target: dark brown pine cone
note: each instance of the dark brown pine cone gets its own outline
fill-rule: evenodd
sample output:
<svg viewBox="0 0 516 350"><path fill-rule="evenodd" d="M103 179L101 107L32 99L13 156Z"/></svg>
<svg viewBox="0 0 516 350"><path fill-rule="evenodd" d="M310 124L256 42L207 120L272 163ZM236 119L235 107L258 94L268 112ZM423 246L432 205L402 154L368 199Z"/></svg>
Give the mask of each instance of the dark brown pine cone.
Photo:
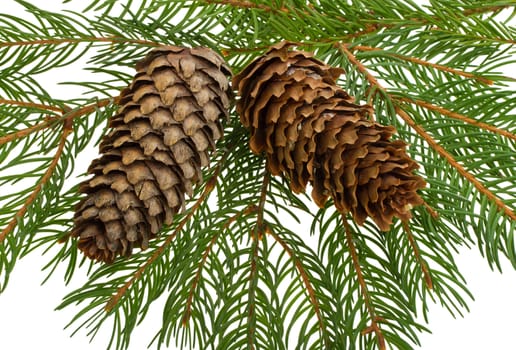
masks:
<svg viewBox="0 0 516 350"><path fill-rule="evenodd" d="M388 230L394 216L405 220L409 218L412 206L423 203L416 191L426 185L421 177L413 174L418 165L405 153L405 142L389 140L395 131L393 127L380 125L367 119L367 114L372 113L372 107L355 104L353 99L337 85L336 81L342 70L328 65L314 58L311 53L289 50L290 43L281 43L274 46L264 55L255 60L233 79L233 86L238 89L240 97L236 107L243 125L251 130L250 147L254 153L266 152L268 170L275 175L284 175L289 178L291 189L297 193L304 191L308 182L313 186L312 197L321 208L331 196L338 210L344 213L351 212L356 221L361 225L368 216L383 230Z"/></svg>

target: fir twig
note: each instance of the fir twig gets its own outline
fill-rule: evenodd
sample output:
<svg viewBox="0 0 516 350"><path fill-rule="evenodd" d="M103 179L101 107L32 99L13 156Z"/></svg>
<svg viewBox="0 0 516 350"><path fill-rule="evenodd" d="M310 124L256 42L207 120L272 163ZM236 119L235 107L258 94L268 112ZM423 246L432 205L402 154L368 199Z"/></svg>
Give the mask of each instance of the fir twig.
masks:
<svg viewBox="0 0 516 350"><path fill-rule="evenodd" d="M65 120L63 124L63 130L60 137L60 141L55 154L48 168L40 179L31 193L26 199L22 207L17 211L15 215L8 224L2 231L0 234L0 244L2 244L6 237L13 231L17 224L24 216L30 206L38 196L45 185L51 178L59 162L65 146L67 137L73 130L70 120Z"/></svg>
<svg viewBox="0 0 516 350"><path fill-rule="evenodd" d="M462 12L463 16L467 16L466 17L474 15L483 14L491 12L496 13L501 11L505 9L509 9L515 5L496 5L494 6L490 6L474 8L467 9Z"/></svg>
<svg viewBox="0 0 516 350"><path fill-rule="evenodd" d="M95 102L77 109L76 110L72 110L63 115L63 117L67 122L71 122L75 118L79 117L93 113L97 109L105 107L111 103L118 104L119 100L119 96L112 98L107 98L101 99Z"/></svg>
<svg viewBox="0 0 516 350"><path fill-rule="evenodd" d="M468 117L464 115L451 111L447 109L430 103L422 100L414 99L403 97L392 97L395 99L404 102L411 103L429 110L437 112L445 116L455 119L460 120L464 122L478 127L511 139L516 140L516 134L510 132L506 130L498 128L492 125L487 124Z"/></svg>
<svg viewBox="0 0 516 350"><path fill-rule="evenodd" d="M491 6L480 8L470 9L466 9L459 13L461 16L466 18L469 17L493 12L495 13L503 10L509 8L514 7L510 5L500 5L498 6ZM429 18L425 18L413 17L409 19L411 23L404 23L403 26L423 26L434 25L435 21L439 21L441 19L436 16L432 16ZM489 38L481 36L471 36L478 40L486 40L493 41L506 44L515 44L516 41L512 39L498 38ZM396 26L396 24L385 23L387 24L380 25L378 26L385 28L392 28ZM433 26L431 30L440 30L442 29Z"/></svg>
<svg viewBox="0 0 516 350"><path fill-rule="evenodd" d="M216 232L206 247L203 253L201 261L199 263L198 268L195 275L190 284L191 285L186 304L185 309L182 320L182 325L187 326L191 316L191 310L193 302L194 295L202 275L203 268L220 234L227 230L231 224L243 216L249 215L258 212L258 208L255 204L251 204L241 211L229 218L224 224L220 231Z"/></svg>
<svg viewBox="0 0 516 350"><path fill-rule="evenodd" d="M429 290L433 289L433 284L430 272L426 263L423 259L420 252L419 248L410 229L410 227L406 221L402 221L402 225L405 232L409 241L409 243L413 251L416 260L421 268L424 278L426 286Z"/></svg>
<svg viewBox="0 0 516 350"><path fill-rule="evenodd" d="M269 183L270 183L270 178L271 174L267 171L264 171L263 179L260 194L260 199L258 205L258 209L256 227L258 231L257 231L260 235L256 238L261 239L265 231L264 213L267 195Z"/></svg>
<svg viewBox="0 0 516 350"><path fill-rule="evenodd" d="M373 332L375 333L378 344L380 350L385 350L386 348L385 338L380 328L378 322L383 319L377 315L375 311L369 294L368 289L362 270L356 249L356 248L353 242L352 232L346 217L343 213L341 216L344 227L346 241L352 260L355 273L359 284L365 307L370 317L371 325L362 331L363 335Z"/></svg>
<svg viewBox="0 0 516 350"><path fill-rule="evenodd" d="M64 112L62 108L61 107L45 105L45 104L23 101L11 100L0 98L0 104L4 104L8 105L19 106L23 107L39 109L49 111L58 112L63 113Z"/></svg>
<svg viewBox="0 0 516 350"><path fill-rule="evenodd" d="M423 203L423 205L427 211L434 219L438 219L439 217L439 215L436 210L429 205L425 200Z"/></svg>
<svg viewBox="0 0 516 350"><path fill-rule="evenodd" d="M267 227L267 232L270 236L274 238L287 253L292 260L305 287L311 303L314 309L319 325L321 332L324 336L326 345L328 342L328 338L327 340L325 329L326 329L321 312L320 306L313 286L308 273L306 271L301 260L297 257L294 251L278 234L274 232L271 227Z"/></svg>
<svg viewBox="0 0 516 350"><path fill-rule="evenodd" d="M258 9L262 10L266 12L283 12L288 13L289 11L286 7L275 8L271 7L264 4L251 2L246 0L242 1L236 0L203 0L204 3L210 4L223 5L227 5L238 8L249 9Z"/></svg>
<svg viewBox="0 0 516 350"><path fill-rule="evenodd" d="M91 113L98 109L106 106L113 102L117 103L118 97L113 98L115 99L109 98L101 99L96 102L80 108L79 109L66 111L61 108L28 102L4 100L0 100L0 104L4 103L5 104L17 105L25 107L45 109L51 111L57 111L63 114L60 116L54 116L46 118L46 120L42 122L22 130L0 137L0 145L5 144L14 140L22 138L27 136L34 132L44 129L53 125L57 122L63 121L67 123L71 122L74 118L80 117Z"/></svg>
<svg viewBox="0 0 516 350"><path fill-rule="evenodd" d="M25 137L30 134L46 128L55 123L60 117L51 117L42 122L28 128L11 133L4 136L0 137L0 145L2 145L11 142L11 141Z"/></svg>
<svg viewBox="0 0 516 350"><path fill-rule="evenodd" d="M382 86L378 81L369 71L355 56L348 48L347 44L340 43L336 46L345 54L351 64L355 65L360 72L364 74L369 84L368 92L369 98L368 104L372 104L373 99L374 95L371 91L371 89L376 88L383 90L385 89ZM375 118L372 114L370 118Z"/></svg>
<svg viewBox="0 0 516 350"><path fill-rule="evenodd" d="M8 42L0 42L0 47L14 47L21 46L44 45L51 45L70 44L87 43L96 42L119 43L128 43L141 45L156 46L163 45L160 43L146 40L132 39L120 37L113 36L111 37L92 37L70 38L37 39L33 40L28 40Z"/></svg>
<svg viewBox="0 0 516 350"><path fill-rule="evenodd" d="M267 170L264 173L261 187L260 198L257 209L257 217L256 224L252 230L251 234L252 242L250 258L251 257L249 277L248 306L248 322L247 326L248 332L248 347L253 350L255 349L256 316L255 307L256 290L258 283L258 270L259 248L260 241L264 238L266 231L266 226L264 220L264 213L267 194L271 175Z"/></svg>
<svg viewBox="0 0 516 350"><path fill-rule="evenodd" d="M349 49L353 50L364 51L378 51L383 52L390 56L406 61L429 67L446 72L473 79L478 81L487 85L492 85L493 81L484 77L480 76L460 70L452 68L447 66L434 63L417 58L398 54L387 51L381 48L359 45L354 46L350 46ZM348 55L350 62L352 58Z"/></svg>
<svg viewBox="0 0 516 350"><path fill-rule="evenodd" d="M17 131L0 137L0 145L5 144L17 139L23 138L32 133L43 129L53 124L61 118L53 116L48 116L45 121L42 122L22 130ZM43 110L47 111L56 112L63 114L64 110L60 107L46 105L44 104L31 102L11 100L4 99L0 98L0 104L18 106Z"/></svg>
<svg viewBox="0 0 516 350"><path fill-rule="evenodd" d="M415 123L413 119L402 109L398 106L395 106L396 113L413 129L440 155L447 160L450 165L454 168L465 178L476 187L477 190L495 203L500 210L513 220L516 221L516 213L509 208L505 203L486 187L472 174L465 169L460 163L456 161L454 157L432 138L432 136L427 133L423 127Z"/></svg>
<svg viewBox="0 0 516 350"><path fill-rule="evenodd" d="M252 237L252 247L251 245L252 252L250 255L251 260L250 265L249 276L248 305L247 313L248 347L249 349L254 350L255 348L256 318L256 313L255 309L256 305L255 298L256 300L256 292L258 281L258 272L257 261L259 258L259 246L263 233L257 224L251 233ZM260 215L259 211L257 215Z"/></svg>

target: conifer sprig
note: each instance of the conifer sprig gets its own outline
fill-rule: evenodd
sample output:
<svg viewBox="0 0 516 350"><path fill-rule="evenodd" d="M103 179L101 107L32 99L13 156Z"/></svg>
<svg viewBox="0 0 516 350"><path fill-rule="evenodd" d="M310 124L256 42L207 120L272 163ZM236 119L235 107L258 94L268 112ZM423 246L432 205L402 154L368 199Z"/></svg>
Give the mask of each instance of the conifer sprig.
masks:
<svg viewBox="0 0 516 350"><path fill-rule="evenodd" d="M486 5L484 1L438 0L423 8L409 0L377 1L250 1L242 0L167 1L153 0L119 2L114 0L66 1L84 7L83 12L49 12L28 1L16 0L27 12L27 19L0 13L0 230L0 290L4 289L18 259L26 253L46 252L47 278L55 278L56 266L66 265L65 280L69 282L85 263L77 253L76 242L68 238L74 206L79 200L76 185L83 179L70 174L86 148L96 143L99 134L118 107L120 90L129 84L134 64L152 48L160 45L205 46L221 53L236 74L273 45L285 39L328 64L346 71L337 83L360 103L371 103L376 122L397 128L397 137L409 143L408 152L421 166L419 173L429 185L420 194L426 203L413 209L410 221L396 221L385 234L368 220L360 227L350 217L335 211L332 201L317 210L305 194L293 194L287 181L267 173L265 158L249 151L247 132L233 109L230 120L224 123L224 138L217 142L215 153L191 199L185 202L186 209L144 250L108 265L89 264L89 282L65 296L59 308L72 307L78 311L69 326L95 337L102 327L112 330L108 348L125 350L130 344L131 332L160 297L164 300L162 323L152 340L157 348L174 343L182 348L267 349L309 348L314 349L415 349L431 302L437 302L454 314L463 314L471 296L453 258L458 246L476 245L490 265L499 267L502 258L516 266L514 242L516 201L515 122L514 78L506 68L514 62L516 29L511 21L516 11L513 1L499 1ZM86 95L64 100L39 77L86 58L92 81L76 81L71 77L62 82L82 88ZM297 224L302 218L311 221L310 228Z"/></svg>

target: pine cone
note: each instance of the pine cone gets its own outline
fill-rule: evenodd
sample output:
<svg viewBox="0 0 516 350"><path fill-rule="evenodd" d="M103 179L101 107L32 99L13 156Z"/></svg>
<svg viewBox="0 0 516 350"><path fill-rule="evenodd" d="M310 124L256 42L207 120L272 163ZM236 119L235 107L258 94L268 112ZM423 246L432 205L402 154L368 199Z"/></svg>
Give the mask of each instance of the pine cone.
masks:
<svg viewBox="0 0 516 350"><path fill-rule="evenodd" d="M336 80L343 70L331 67L313 57L310 53L289 50L290 43L281 43L274 46L263 56L254 61L233 79L233 85L238 88L241 97L236 106L243 125L251 130L250 147L254 153L266 152L268 170L275 175L285 174L289 179L291 188L296 193L304 191L308 182L313 186L312 197L321 208L331 195L338 210L344 213L350 212L358 223L362 225L368 215L383 230L389 230L394 215L405 220L410 218L410 207L423 203L416 191L426 185L420 176L412 174L418 165L407 156L403 141L389 141L395 131L393 127L380 125L367 119L367 114L372 112L372 107L356 105L348 94L337 85Z"/></svg>
<svg viewBox="0 0 516 350"><path fill-rule="evenodd" d="M134 248L146 249L150 239L156 236L164 224L171 225L174 215L184 208L185 194L192 195L192 186L202 180L201 167L209 164L209 152L214 149L216 140L222 137L221 117L227 117L231 94L227 77L231 72L220 56L206 48L186 48L165 46L153 50L136 65L137 73L129 87L123 90L120 96L120 110L110 121L111 130L103 139L100 145L100 158L94 160L88 170L94 176L80 185L79 192L87 194L76 207L75 221L72 236L79 238L78 247L87 256L98 261L111 262L119 255L129 256Z"/></svg>
<svg viewBox="0 0 516 350"><path fill-rule="evenodd" d="M325 116L319 117L315 110L318 105L337 95L345 101L352 102L351 98L334 83L343 70L331 67L314 58L309 53L288 50L289 43L281 43L272 47L267 53L250 64L233 80L233 86L238 88L241 98L237 106L237 111L240 115L242 124L251 130L250 147L254 153L267 152L268 167L272 174L277 175L286 172L290 178L292 190L297 193L304 191L310 177L315 149L314 135L323 130ZM353 105L357 109L351 113L363 114L370 108Z"/></svg>

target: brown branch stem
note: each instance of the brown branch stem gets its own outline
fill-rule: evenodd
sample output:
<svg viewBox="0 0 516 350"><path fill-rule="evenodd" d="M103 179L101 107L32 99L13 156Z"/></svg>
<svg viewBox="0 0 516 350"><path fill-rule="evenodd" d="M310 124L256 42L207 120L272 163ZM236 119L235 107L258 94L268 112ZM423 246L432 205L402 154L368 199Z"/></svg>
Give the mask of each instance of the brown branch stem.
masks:
<svg viewBox="0 0 516 350"><path fill-rule="evenodd" d="M354 268L364 302L366 308L371 320L371 325L362 331L362 334L366 334L372 332L374 332L376 336L378 344L380 350L386 350L386 345L384 336L379 326L378 321L383 319L376 314L373 306L359 260L355 245L354 244L351 229L344 214L342 214L342 218L345 231L346 240L352 260Z"/></svg>
<svg viewBox="0 0 516 350"><path fill-rule="evenodd" d="M258 271L257 263L259 256L259 251L260 235L264 236L263 235L257 225L253 230L252 236L253 246L251 258L251 263L249 277L248 305L247 325L248 331L248 349L254 350L255 348L254 344L255 342L256 322L255 309L255 296L257 284L257 269ZM258 215L260 214L258 211Z"/></svg>
<svg viewBox="0 0 516 350"><path fill-rule="evenodd" d="M43 175L40 179L31 193L26 199L24 203L0 234L0 244L4 241L8 234L10 234L15 228L19 220L21 220L27 211L31 204L35 201L42 189L48 182L51 178L59 162L65 146L67 137L72 131L72 127L70 123L64 122L63 125L63 129L57 149L52 161Z"/></svg>
<svg viewBox="0 0 516 350"><path fill-rule="evenodd" d="M191 315L191 310L193 302L194 295L198 285L201 277L202 271L207 261L208 257L220 234L227 230L232 223L242 216L249 215L258 211L258 207L255 205L249 205L244 209L231 217L226 221L221 230L216 232L206 247L203 253L201 261L199 263L198 268L194 277L192 281L182 320L182 325L185 326L187 325L190 319Z"/></svg>
<svg viewBox="0 0 516 350"><path fill-rule="evenodd" d="M424 278L426 286L429 290L433 290L433 284L430 272L426 263L421 256L419 248L415 240L408 224L406 221L402 221L402 225L414 254L414 256L422 271Z"/></svg>
<svg viewBox="0 0 516 350"><path fill-rule="evenodd" d="M23 101L12 100L0 98L0 104L19 106L44 110L62 113L64 113L63 109L60 107L52 106L39 103Z"/></svg>
<svg viewBox="0 0 516 350"><path fill-rule="evenodd" d="M413 129L440 155L465 178L476 187L478 191L496 204L501 211L513 220L516 220L516 214L510 208L506 206L504 202L483 185L476 177L465 169L460 163L455 160L455 158L440 145L427 133L423 127L415 123L413 119L402 109L398 105L395 108L397 114Z"/></svg>
<svg viewBox="0 0 516 350"><path fill-rule="evenodd" d="M438 219L439 217L439 215L436 210L429 205L426 201L423 201L423 205L427 211L434 219Z"/></svg>
<svg viewBox="0 0 516 350"><path fill-rule="evenodd" d="M474 79L480 82L488 85L492 85L493 81L489 79L470 73L443 65L438 64L417 58L398 54L387 51L381 48L366 46L358 45L350 47L351 50L366 51L379 51L384 52L390 56L406 61L418 64L424 66L429 67L446 72L461 76L468 78Z"/></svg>
<svg viewBox="0 0 516 350"><path fill-rule="evenodd" d="M110 299L105 306L105 310L109 312L115 307L128 290L144 273L148 267L158 259L181 231L188 221L190 221L196 212L205 201L216 186L217 180L226 157L229 152L227 151L220 161L211 178L207 181L204 189L200 196L191 208L186 216L180 222L175 229L144 263L143 265L138 268L130 279L121 287L117 291Z"/></svg>
<svg viewBox="0 0 516 350"><path fill-rule="evenodd" d="M30 134L30 133L38 131L47 127L55 122L61 118L50 115L45 121L29 127L25 129L14 132L0 137L0 145L10 142L16 139L22 138ZM33 108L53 112L57 112L62 115L64 112L62 108L54 106L45 105L45 104L23 101L10 100L6 99L0 98L0 104L6 105L19 106L29 108Z"/></svg>
<svg viewBox="0 0 516 350"><path fill-rule="evenodd" d="M417 100L408 98L400 97L392 97L395 99L404 102L411 103L429 110L437 112L445 116L455 119L460 120L464 122L478 127L511 139L516 140L516 134L510 132L482 122L476 120L463 115L435 105L422 100Z"/></svg>
<svg viewBox="0 0 516 350"><path fill-rule="evenodd" d="M370 87L366 90L369 97L368 104L372 105L374 95L371 91L371 87L373 87L385 91L385 90L382 86L378 81L369 71L353 54L349 49L348 51L348 45L340 43L336 44L340 50L346 55L350 63L356 66L359 71L360 72L365 75L366 78L370 85ZM374 121L374 116L372 113L371 116L372 120Z"/></svg>
<svg viewBox="0 0 516 350"><path fill-rule="evenodd" d="M496 6L490 6L471 9L467 9L462 12L462 13L465 17L470 16L478 14L482 14L490 12L498 12L508 8L510 8L515 5L500 5Z"/></svg>
<svg viewBox="0 0 516 350"><path fill-rule="evenodd" d="M252 250L250 271L249 278L248 307L248 348L254 350L256 325L255 310L255 303L254 303L257 284L257 276L259 253L259 243L263 238L266 231L266 226L264 220L264 211L266 200L268 187L270 182L270 174L268 170L265 170L261 187L259 203L257 207L257 220L256 225L252 231L251 236L253 244L252 245L253 250Z"/></svg>
<svg viewBox="0 0 516 350"><path fill-rule="evenodd" d="M33 45L48 45L71 44L81 43L88 42L99 42L118 43L122 42L127 43L155 46L161 45L160 43L144 40L123 38L121 37L111 36L113 37L94 37L72 38L64 38L42 39L24 41L4 42L0 42L0 47L28 46Z"/></svg>
<svg viewBox="0 0 516 350"><path fill-rule="evenodd" d="M265 231L264 216L264 211L266 200L267 192L270 181L270 173L267 169L264 174L264 176L261 187L260 198L258 205L258 209L257 222L256 226L258 230L258 232L262 234L262 236ZM259 236L258 238L260 239L263 237Z"/></svg>
<svg viewBox="0 0 516 350"><path fill-rule="evenodd" d="M29 127L25 129L14 132L1 137L0 138L0 145L2 145L17 139L20 139L27 136L32 133L46 128L53 124L61 118L57 117L52 117L45 120L45 121Z"/></svg>
<svg viewBox="0 0 516 350"><path fill-rule="evenodd" d="M6 100L0 98L0 104L8 104L32 108L47 109L45 110L60 112L60 116L47 117L46 120L30 127L0 137L0 145L2 145L17 139L25 137L34 132L36 132L54 125L60 121L67 123L71 122L72 119L94 112L95 109L104 107L113 102L117 103L119 97L115 97L114 100L111 98L102 99L94 103L75 110L64 111L64 110L58 107L39 104L30 102Z"/></svg>
<svg viewBox="0 0 516 350"><path fill-rule="evenodd" d="M120 97L118 96L113 98L106 98L99 100L96 102L82 107L74 110L71 110L63 115L63 119L70 121L78 117L92 113L97 109L104 107L112 103L118 104Z"/></svg>
<svg viewBox="0 0 516 350"><path fill-rule="evenodd" d="M288 9L283 7L279 8L274 8L260 3L256 3L245 0L204 0L202 1L208 4L223 5L227 5L238 8L251 9L259 9L268 12L275 12L280 11L285 13L289 13Z"/></svg>
<svg viewBox="0 0 516 350"><path fill-rule="evenodd" d="M348 48L348 44L337 43L339 44L337 44L340 50L346 55L348 59L351 64L355 65L360 72L365 75L366 78L370 85L378 88L382 90L385 90L381 84L378 81L360 61L353 54Z"/></svg>

